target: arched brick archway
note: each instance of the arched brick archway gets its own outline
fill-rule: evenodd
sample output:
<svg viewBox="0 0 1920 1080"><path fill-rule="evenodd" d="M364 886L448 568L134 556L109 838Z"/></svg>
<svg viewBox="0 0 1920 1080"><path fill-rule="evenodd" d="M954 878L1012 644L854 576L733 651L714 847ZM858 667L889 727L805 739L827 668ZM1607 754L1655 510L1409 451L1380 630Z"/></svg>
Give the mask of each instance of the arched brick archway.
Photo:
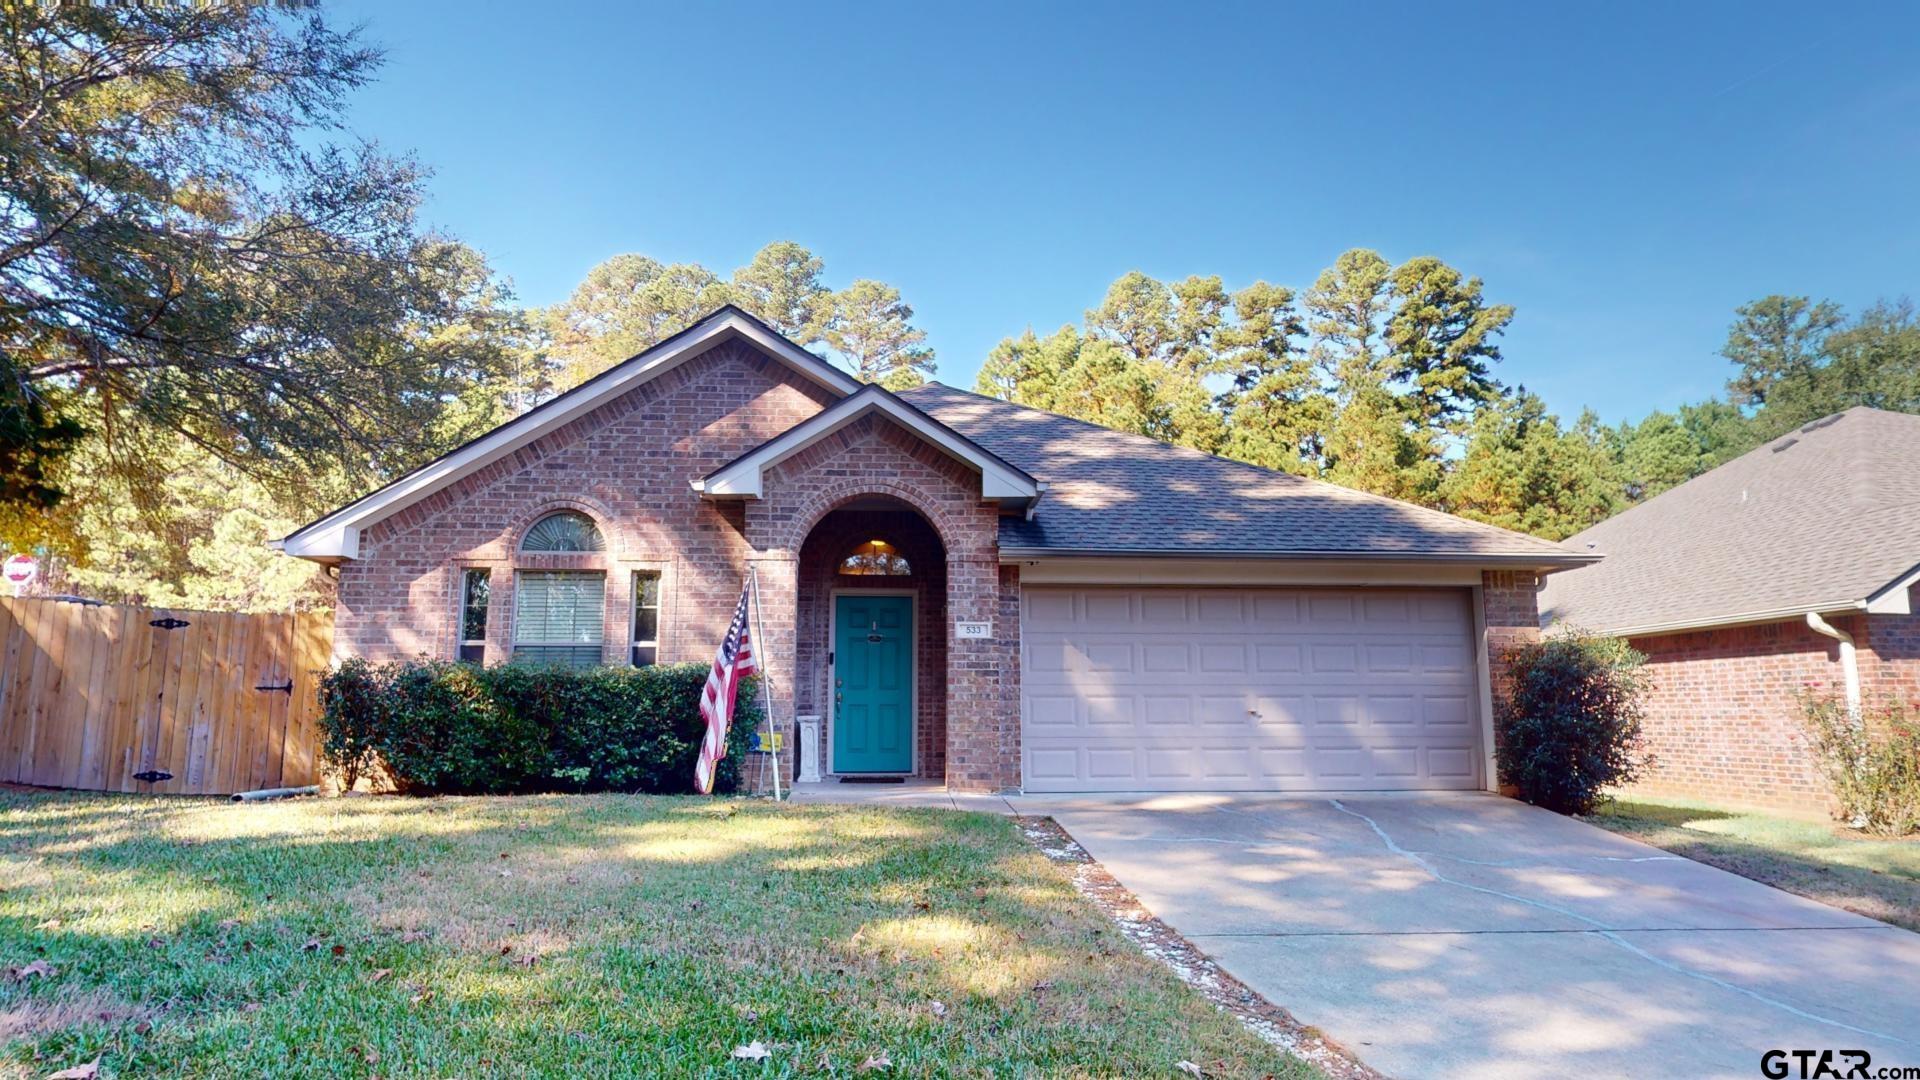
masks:
<svg viewBox="0 0 1920 1080"><path fill-rule="evenodd" d="M912 617L912 713L909 737L911 775L944 780L946 759L947 635L947 556L938 528L918 508L895 495L868 493L838 500L817 519L797 548L796 591L795 714L822 718L821 763L828 769L837 764L830 750L836 735L833 634L841 604L877 594L905 598ZM893 544L908 566L906 575L858 575L843 572L842 562L852 550L874 538Z"/></svg>

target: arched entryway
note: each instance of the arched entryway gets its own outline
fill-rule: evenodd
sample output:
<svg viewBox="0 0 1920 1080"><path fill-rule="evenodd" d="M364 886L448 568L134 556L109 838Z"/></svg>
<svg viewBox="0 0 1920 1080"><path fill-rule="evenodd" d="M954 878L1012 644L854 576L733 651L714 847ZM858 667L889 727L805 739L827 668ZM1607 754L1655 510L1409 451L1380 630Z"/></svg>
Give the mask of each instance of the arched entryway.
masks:
<svg viewBox="0 0 1920 1080"><path fill-rule="evenodd" d="M934 525L913 506L891 495L865 494L843 500L816 522L799 548L796 571L795 714L823 720L820 764L824 772L844 776L913 776L944 779L946 772L948 677L948 559L946 546Z"/></svg>

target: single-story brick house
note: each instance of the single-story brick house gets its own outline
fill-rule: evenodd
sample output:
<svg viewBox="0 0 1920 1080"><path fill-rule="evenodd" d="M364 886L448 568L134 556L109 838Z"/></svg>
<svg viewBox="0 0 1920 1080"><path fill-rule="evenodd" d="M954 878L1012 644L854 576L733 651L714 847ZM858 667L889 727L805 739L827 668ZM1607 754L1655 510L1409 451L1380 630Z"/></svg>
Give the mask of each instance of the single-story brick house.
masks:
<svg viewBox="0 0 1920 1080"><path fill-rule="evenodd" d="M1550 578L1542 594L1542 619L1624 637L1648 657L1653 680L1645 732L1658 764L1641 791L1817 811L1827 806L1826 786L1802 736L1796 695L1806 687L1867 698L1920 698L1920 615L1914 614L1920 579L1920 417L1861 407L1813 422L1563 542L1570 551L1604 554L1602 562Z"/></svg>
<svg viewBox="0 0 1920 1080"><path fill-rule="evenodd" d="M424 654L499 662L518 656L577 662L710 661L750 567L762 585L762 657L783 731L800 715L824 718L824 765L831 774L922 775L968 791L1479 789L1491 787L1491 661L1504 642L1538 634L1537 578L1595 556L1422 508L1222 459L937 385L897 394L862 383L731 307L279 542L286 554L337 566L336 651L380 660Z"/></svg>

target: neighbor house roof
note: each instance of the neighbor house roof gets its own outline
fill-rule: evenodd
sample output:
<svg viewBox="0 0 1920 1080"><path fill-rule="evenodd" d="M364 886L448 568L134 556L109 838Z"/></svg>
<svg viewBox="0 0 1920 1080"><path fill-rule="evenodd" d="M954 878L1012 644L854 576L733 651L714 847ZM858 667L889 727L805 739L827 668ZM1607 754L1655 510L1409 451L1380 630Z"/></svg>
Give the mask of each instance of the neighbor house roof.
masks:
<svg viewBox="0 0 1920 1080"><path fill-rule="evenodd" d="M1570 551L1601 553L1603 562L1549 579L1541 599L1542 618L1609 633L1650 632L1801 617L1808 612L1907 611L1907 585L1920 561L1920 417L1860 407L1809 424L1564 541Z"/></svg>
<svg viewBox="0 0 1920 1080"><path fill-rule="evenodd" d="M1539 539L1407 503L1257 467L933 383L899 395L942 422L1046 483L1047 497L1031 517L1001 519L1001 554L1016 556L1109 555L1393 559L1466 562L1540 569L1582 565L1594 558Z"/></svg>

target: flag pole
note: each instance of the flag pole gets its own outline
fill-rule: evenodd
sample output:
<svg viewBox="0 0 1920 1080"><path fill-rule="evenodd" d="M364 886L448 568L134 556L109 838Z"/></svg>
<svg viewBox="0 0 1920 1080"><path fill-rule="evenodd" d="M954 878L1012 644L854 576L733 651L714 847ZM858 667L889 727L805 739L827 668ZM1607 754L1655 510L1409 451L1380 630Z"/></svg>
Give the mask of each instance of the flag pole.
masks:
<svg viewBox="0 0 1920 1080"><path fill-rule="evenodd" d="M773 777L773 796L776 802L781 801L781 785L779 755L779 733L772 705L769 674L764 660L766 643L762 633L763 623L758 582L757 566L750 563L749 568L753 623L754 659L761 685L764 712L771 746L770 755Z"/></svg>

